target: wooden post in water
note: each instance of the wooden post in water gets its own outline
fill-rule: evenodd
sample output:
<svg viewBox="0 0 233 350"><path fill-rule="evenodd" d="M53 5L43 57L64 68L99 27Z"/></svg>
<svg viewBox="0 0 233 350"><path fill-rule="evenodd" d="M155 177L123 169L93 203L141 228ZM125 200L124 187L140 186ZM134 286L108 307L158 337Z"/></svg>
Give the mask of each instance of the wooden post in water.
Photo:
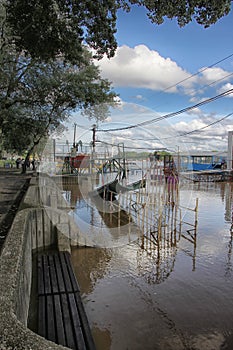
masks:
<svg viewBox="0 0 233 350"><path fill-rule="evenodd" d="M197 225L198 219L198 207L199 201L197 197L196 199L195 214L195 227Z"/></svg>
<svg viewBox="0 0 233 350"><path fill-rule="evenodd" d="M121 191L118 196L118 227L120 227L121 221L120 212L121 214L121 207L120 203L121 195Z"/></svg>
<svg viewBox="0 0 233 350"><path fill-rule="evenodd" d="M131 216L131 212L132 200L132 194L130 191L129 198L129 213Z"/></svg>

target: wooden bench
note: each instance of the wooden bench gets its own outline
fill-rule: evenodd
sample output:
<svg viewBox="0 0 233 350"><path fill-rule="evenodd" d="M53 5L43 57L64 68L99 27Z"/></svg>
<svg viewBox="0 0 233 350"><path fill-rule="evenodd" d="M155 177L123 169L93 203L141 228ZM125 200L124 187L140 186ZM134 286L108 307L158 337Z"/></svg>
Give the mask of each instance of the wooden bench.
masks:
<svg viewBox="0 0 233 350"><path fill-rule="evenodd" d="M59 252L59 253L39 255L37 259L38 275L38 334L58 344L74 349L83 350L94 350L95 347L87 318L80 295L80 291L71 263L69 252Z"/></svg>

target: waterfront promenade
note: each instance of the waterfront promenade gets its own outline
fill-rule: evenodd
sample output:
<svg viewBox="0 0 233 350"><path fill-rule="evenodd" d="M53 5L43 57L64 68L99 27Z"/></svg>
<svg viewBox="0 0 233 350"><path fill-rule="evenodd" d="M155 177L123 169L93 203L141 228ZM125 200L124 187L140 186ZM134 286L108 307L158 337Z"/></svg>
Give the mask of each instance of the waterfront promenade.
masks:
<svg viewBox="0 0 233 350"><path fill-rule="evenodd" d="M68 347L73 349L94 350L95 346L83 304L78 283L74 274L68 253L66 251L68 238L62 239L55 228L51 223L50 217L55 215L57 222L63 222L64 217L62 211L55 208L44 208L38 195L39 189L37 180L32 171L22 175L19 169L0 169L0 282L0 350L9 350L13 349L24 350L64 350ZM31 253L36 250L40 251L50 246L54 247L57 242L58 249L63 251L58 254L43 254L44 268L42 273L38 268L38 275L41 282L37 289L33 289L33 280L34 276L33 263L35 256ZM35 309L30 306L31 301L38 299L39 306ZM50 191L46 189L45 194L50 195ZM53 286L48 294L48 286ZM44 280L45 274L49 279ZM54 270L50 269L50 263ZM55 293L53 288L57 288Z"/></svg>
<svg viewBox="0 0 233 350"><path fill-rule="evenodd" d="M30 180L32 176L32 171L25 174L21 174L21 169L11 168L0 168L0 251L1 253L1 248L4 242L7 232L11 225L13 219L18 209L20 202Z"/></svg>

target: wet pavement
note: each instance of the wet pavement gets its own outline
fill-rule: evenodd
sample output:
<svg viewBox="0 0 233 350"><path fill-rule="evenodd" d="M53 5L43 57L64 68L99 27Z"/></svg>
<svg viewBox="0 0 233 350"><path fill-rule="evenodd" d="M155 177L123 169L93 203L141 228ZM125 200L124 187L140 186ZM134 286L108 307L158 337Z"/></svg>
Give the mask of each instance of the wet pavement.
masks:
<svg viewBox="0 0 233 350"><path fill-rule="evenodd" d="M21 174L21 169L9 168L10 169L0 168L0 251L12 222L20 204L22 197L25 192L27 186L32 175L30 172L26 174Z"/></svg>

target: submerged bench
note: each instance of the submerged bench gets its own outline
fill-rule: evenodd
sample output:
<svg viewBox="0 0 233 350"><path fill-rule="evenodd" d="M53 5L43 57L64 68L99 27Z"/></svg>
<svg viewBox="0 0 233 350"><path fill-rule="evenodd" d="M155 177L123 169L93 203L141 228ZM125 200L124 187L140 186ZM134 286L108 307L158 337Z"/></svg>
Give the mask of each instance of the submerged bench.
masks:
<svg viewBox="0 0 233 350"><path fill-rule="evenodd" d="M38 255L37 259L38 279L38 334L56 343L73 349L84 350L94 350L95 347L87 318L80 295L80 291L71 263L69 252L58 252L60 253Z"/></svg>

